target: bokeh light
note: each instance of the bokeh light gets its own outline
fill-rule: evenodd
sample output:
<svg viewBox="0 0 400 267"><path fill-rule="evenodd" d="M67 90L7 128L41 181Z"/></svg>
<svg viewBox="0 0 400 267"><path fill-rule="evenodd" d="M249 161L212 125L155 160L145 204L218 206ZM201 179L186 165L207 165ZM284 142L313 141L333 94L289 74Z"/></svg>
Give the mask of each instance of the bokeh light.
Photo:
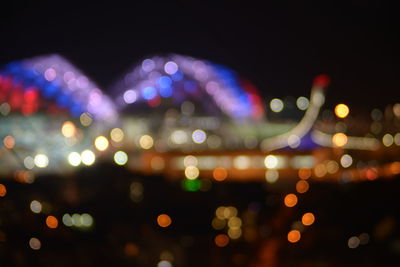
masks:
<svg viewBox="0 0 400 267"><path fill-rule="evenodd" d="M73 166L79 166L81 163L81 155L77 152L71 152L68 156L68 163Z"/></svg>
<svg viewBox="0 0 400 267"><path fill-rule="evenodd" d="M107 138L103 136L99 136L97 137L96 138L94 144L97 150L101 151L105 151L108 147L109 146L109 142Z"/></svg>
<svg viewBox="0 0 400 267"><path fill-rule="evenodd" d="M302 221L303 225L308 226L312 225L314 222L315 221L315 217L313 213L309 212L307 213L305 213L302 217Z"/></svg>
<svg viewBox="0 0 400 267"><path fill-rule="evenodd" d="M121 165L125 165L127 163L128 159L128 155L123 151L117 151L114 155L114 160L116 164Z"/></svg>
<svg viewBox="0 0 400 267"><path fill-rule="evenodd" d="M342 147L346 145L348 141L348 140L347 136L343 133L338 133L334 134L332 138L332 142L335 146L340 147Z"/></svg>
<svg viewBox="0 0 400 267"><path fill-rule="evenodd" d="M297 196L294 194L287 194L284 199L284 204L288 207L293 207L297 204L298 200Z"/></svg>
<svg viewBox="0 0 400 267"><path fill-rule="evenodd" d="M73 137L76 133L76 129L75 124L70 121L66 121L62 126L61 131L63 135L67 138L69 138Z"/></svg>
<svg viewBox="0 0 400 267"><path fill-rule="evenodd" d="M295 243L299 241L301 237L300 231L296 230L292 230L288 233L287 238L290 243Z"/></svg>
<svg viewBox="0 0 400 267"><path fill-rule="evenodd" d="M46 168L48 166L49 162L49 161L48 157L44 154L37 154L34 158L34 162L37 167L42 168Z"/></svg>
<svg viewBox="0 0 400 267"><path fill-rule="evenodd" d="M338 118L345 118L347 117L349 113L349 109L347 105L343 104L338 104L335 108L334 110L335 114Z"/></svg>
<svg viewBox="0 0 400 267"><path fill-rule="evenodd" d="M46 221L46 225L50 228L54 229L58 227L58 221L56 217L49 215L51 216L47 216Z"/></svg>
<svg viewBox="0 0 400 267"><path fill-rule="evenodd" d="M157 222L159 226L165 228L171 225L172 221L170 216L166 214L160 214L157 218Z"/></svg>
<svg viewBox="0 0 400 267"><path fill-rule="evenodd" d="M141 147L141 148L146 149L151 149L153 147L154 143L154 142L153 138L149 135L144 135L139 139L139 143Z"/></svg>
<svg viewBox="0 0 400 267"><path fill-rule="evenodd" d="M214 241L216 245L216 246L220 247L224 247L228 245L229 241L229 237L227 235L223 234L220 234L215 237Z"/></svg>
<svg viewBox="0 0 400 267"><path fill-rule="evenodd" d="M95 154L90 150L84 150L81 154L81 159L82 163L88 166L92 165L95 161Z"/></svg>

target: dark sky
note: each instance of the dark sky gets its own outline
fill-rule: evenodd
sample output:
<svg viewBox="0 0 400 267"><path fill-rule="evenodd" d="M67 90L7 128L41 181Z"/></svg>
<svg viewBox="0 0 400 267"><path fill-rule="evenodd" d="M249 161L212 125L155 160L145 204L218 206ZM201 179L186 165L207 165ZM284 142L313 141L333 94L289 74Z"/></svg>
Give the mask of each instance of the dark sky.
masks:
<svg viewBox="0 0 400 267"><path fill-rule="evenodd" d="M387 1L371 0L341 2L335 1L294 1L290 4L280 4L269 2L264 6L254 5L247 1L240 4L232 1L212 5L199 1L154 2L146 1L131 1L129 5L110 0L107 4L66 1L15 2L11 7L1 7L0 26L0 65L13 60L49 53L60 53L73 62L105 89L128 68L138 60L148 55L161 52L175 52L208 59L231 67L255 83L265 97L284 97L289 94L297 96L307 94L313 77L321 73L329 74L333 79L328 94L329 102L333 104L339 101L370 108L400 101L399 85L400 55L400 44L398 10Z"/></svg>

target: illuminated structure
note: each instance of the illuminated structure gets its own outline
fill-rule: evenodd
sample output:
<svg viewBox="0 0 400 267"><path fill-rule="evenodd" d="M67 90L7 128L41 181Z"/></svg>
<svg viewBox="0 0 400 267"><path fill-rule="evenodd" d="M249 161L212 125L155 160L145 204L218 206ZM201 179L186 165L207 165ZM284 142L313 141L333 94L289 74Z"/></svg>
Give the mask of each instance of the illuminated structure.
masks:
<svg viewBox="0 0 400 267"><path fill-rule="evenodd" d="M286 103L280 99L272 99L270 103L271 115L266 116L266 109L255 87L228 68L207 61L185 56L170 54L145 59L127 72L111 91L115 100L114 104L90 80L61 57L54 55L11 63L2 70L0 78L2 123L10 126L2 127L1 135L4 145L2 152L4 173L26 169L52 172L63 169L67 166L92 165L98 155L135 171L158 174L163 173L168 177L180 179L184 177L191 181L209 177L219 181L233 181L266 180L272 184L281 178L297 178L301 173L310 172L310 176L317 179L347 181L395 175L400 172L395 154L383 162L376 164L356 164L357 150L372 152L364 153L365 161L372 161L374 153L385 151L398 151L400 143L398 130L399 104L393 107L394 126L381 138L376 129L377 121L373 122L375 134L352 136L346 122L350 110L345 104L337 105L335 112L340 122L319 120L320 110L325 100L324 89L329 83L329 78L325 75L318 76L314 81L309 98L302 96L297 99L295 108L285 108ZM49 138L37 140L44 130ZM91 123L93 118L95 123L85 130Z"/></svg>
<svg viewBox="0 0 400 267"><path fill-rule="evenodd" d="M90 135L101 131L110 123L117 119L117 114L112 103L95 84L63 58L57 55L49 55L10 63L0 70L0 104L1 122L0 135L4 144L0 151L0 174L5 175L14 172L17 179L27 182L32 181L30 169L41 173L64 173L70 164L75 165L79 162L88 163L92 161L92 153L85 151L90 149L93 137ZM91 131L86 131L89 126ZM74 154L79 152L78 157ZM81 154L82 150L87 152ZM85 157L90 157L87 161Z"/></svg>

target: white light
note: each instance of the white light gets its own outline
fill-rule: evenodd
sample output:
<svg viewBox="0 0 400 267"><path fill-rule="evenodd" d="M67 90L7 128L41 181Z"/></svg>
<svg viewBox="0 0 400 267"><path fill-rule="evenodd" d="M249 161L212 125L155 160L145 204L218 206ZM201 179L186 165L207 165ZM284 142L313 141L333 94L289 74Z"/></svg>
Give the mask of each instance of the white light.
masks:
<svg viewBox="0 0 400 267"><path fill-rule="evenodd" d="M340 161L341 165L345 168L347 168L351 166L353 162L353 160L351 156L347 154L345 154L341 157Z"/></svg>
<svg viewBox="0 0 400 267"><path fill-rule="evenodd" d="M47 156L43 154L37 154L34 159L34 162L36 166L40 168L44 168L48 166L49 162L49 160Z"/></svg>
<svg viewBox="0 0 400 267"><path fill-rule="evenodd" d="M83 214L82 214L80 218L81 222L82 225L88 227L92 226L93 223L93 219L91 215L89 214L85 213Z"/></svg>
<svg viewBox="0 0 400 267"><path fill-rule="evenodd" d="M31 169L34 168L35 165L34 160L31 156L29 156L25 158L24 161L24 165L27 169Z"/></svg>
<svg viewBox="0 0 400 267"><path fill-rule="evenodd" d="M275 98L276 99L272 99L270 103L270 107L272 111L277 113L282 111L284 107L284 104L282 100Z"/></svg>
<svg viewBox="0 0 400 267"><path fill-rule="evenodd" d="M171 61L170 61L165 64L164 69L166 73L171 75L175 74L178 70L178 66L175 62Z"/></svg>
<svg viewBox="0 0 400 267"><path fill-rule="evenodd" d="M233 163L234 167L241 170L246 169L250 167L250 158L247 156L238 156L234 158Z"/></svg>
<svg viewBox="0 0 400 267"><path fill-rule="evenodd" d="M69 227L73 225L72 217L68 214L64 214L63 218L62 216L62 220L64 224L64 225L69 226Z"/></svg>
<svg viewBox="0 0 400 267"><path fill-rule="evenodd" d="M295 148L299 147L301 143L301 139L296 135L290 135L288 139L288 144L291 148Z"/></svg>
<svg viewBox="0 0 400 267"><path fill-rule="evenodd" d="M33 200L30 204L30 208L32 212L36 213L40 213L42 210L42 205L39 201L35 200Z"/></svg>
<svg viewBox="0 0 400 267"><path fill-rule="evenodd" d="M400 133L396 133L396 135L394 137L394 141L397 146L400 146Z"/></svg>
<svg viewBox="0 0 400 267"><path fill-rule="evenodd" d="M82 163L83 163L88 166L92 165L95 161L95 154L90 150L84 150L81 154L81 159Z"/></svg>
<svg viewBox="0 0 400 267"><path fill-rule="evenodd" d="M41 248L41 244L40 240L34 237L29 240L29 245L31 248L31 249L35 250L39 250Z"/></svg>
<svg viewBox="0 0 400 267"><path fill-rule="evenodd" d="M103 136L100 136L96 137L94 144L97 150L98 149L99 151L103 151L107 149L109 145L109 142L107 138Z"/></svg>
<svg viewBox="0 0 400 267"><path fill-rule="evenodd" d="M119 165L125 165L127 163L128 159L128 155L123 151L117 151L114 155L114 159L115 163L117 163Z"/></svg>
<svg viewBox="0 0 400 267"><path fill-rule="evenodd" d="M124 101L128 104L134 103L137 99L137 93L133 90L128 90L124 93L123 97Z"/></svg>
<svg viewBox="0 0 400 267"><path fill-rule="evenodd" d="M296 102L297 107L301 110L306 110L309 106L309 100L305 97L302 96L298 98Z"/></svg>
<svg viewBox="0 0 400 267"><path fill-rule="evenodd" d="M269 183L274 183L278 180L279 176L279 172L276 170L267 170L265 174L266 181Z"/></svg>
<svg viewBox="0 0 400 267"><path fill-rule="evenodd" d="M79 153L75 152L71 152L68 157L68 161L70 165L75 166L76 166L80 165L81 161L81 157Z"/></svg>
<svg viewBox="0 0 400 267"><path fill-rule="evenodd" d="M193 130L192 137L193 141L198 144L199 144L203 143L206 139L206 133L202 130L198 129L194 131Z"/></svg>
<svg viewBox="0 0 400 267"><path fill-rule="evenodd" d="M188 137L185 131L181 130L175 130L171 135L171 139L173 143L178 144L183 144L187 142L188 138Z"/></svg>
<svg viewBox="0 0 400 267"><path fill-rule="evenodd" d="M158 267L172 267L172 265L169 261L165 260L163 260L159 262L157 266Z"/></svg>
<svg viewBox="0 0 400 267"><path fill-rule="evenodd" d="M278 165L278 159L277 157L272 155L268 155L265 159L264 163L266 167L267 168L272 169L277 167Z"/></svg>

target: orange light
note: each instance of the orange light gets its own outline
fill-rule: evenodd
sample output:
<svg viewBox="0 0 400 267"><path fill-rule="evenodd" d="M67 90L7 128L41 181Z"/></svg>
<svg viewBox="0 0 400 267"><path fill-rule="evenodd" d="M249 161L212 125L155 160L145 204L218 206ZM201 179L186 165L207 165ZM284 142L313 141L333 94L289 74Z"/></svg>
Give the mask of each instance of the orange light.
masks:
<svg viewBox="0 0 400 267"><path fill-rule="evenodd" d="M7 191L6 187L2 184L0 184L0 197L4 197L7 193Z"/></svg>
<svg viewBox="0 0 400 267"><path fill-rule="evenodd" d="M297 230L292 230L288 233L287 237L288 241L292 243L295 243L299 241L301 237L301 235L299 231Z"/></svg>
<svg viewBox="0 0 400 267"><path fill-rule="evenodd" d="M311 177L312 172L311 169L304 168L300 168L302 169L299 169L298 174L299 178L305 180Z"/></svg>
<svg viewBox="0 0 400 267"><path fill-rule="evenodd" d="M14 147L15 143L15 139L11 136L6 136L3 141L4 145L7 149L12 149Z"/></svg>
<svg viewBox="0 0 400 267"><path fill-rule="evenodd" d="M332 142L335 146L342 147L347 144L348 140L347 136L343 133L336 133L332 138Z"/></svg>
<svg viewBox="0 0 400 267"><path fill-rule="evenodd" d="M223 181L227 178L228 174L227 170L224 168L221 167L214 169L213 174L214 179L217 181Z"/></svg>
<svg viewBox="0 0 400 267"><path fill-rule="evenodd" d="M169 226L172 222L171 217L166 214L162 214L157 217L157 222L159 226L164 228Z"/></svg>
<svg viewBox="0 0 400 267"><path fill-rule="evenodd" d="M289 194L285 196L284 200L284 204L288 207L293 207L297 204L298 200L297 196L294 194Z"/></svg>
<svg viewBox="0 0 400 267"><path fill-rule="evenodd" d="M227 235L223 234L220 234L216 236L214 240L216 245L219 247L226 247L224 246L228 245L229 241L229 237Z"/></svg>
<svg viewBox="0 0 400 267"><path fill-rule="evenodd" d="M392 162L394 163L390 164L390 168L389 166L391 172L394 174L399 174L400 172L400 162Z"/></svg>
<svg viewBox="0 0 400 267"><path fill-rule="evenodd" d="M58 227L58 221L56 217L50 215L50 217L49 215L46 219L46 224L48 227L53 229Z"/></svg>
<svg viewBox="0 0 400 267"><path fill-rule="evenodd" d="M299 193L304 193L308 191L309 189L309 183L307 181L303 180L299 180L296 184L296 191Z"/></svg>
<svg viewBox="0 0 400 267"><path fill-rule="evenodd" d="M374 180L378 178L377 170L375 168L371 168L366 171L366 176L368 180Z"/></svg>
<svg viewBox="0 0 400 267"><path fill-rule="evenodd" d="M126 256L131 257L137 256L139 252L139 249L137 245L131 242L127 242L129 243L126 243L124 250Z"/></svg>
<svg viewBox="0 0 400 267"><path fill-rule="evenodd" d="M343 104L338 104L335 108L334 113L335 111L336 116L340 118L344 118L348 116L349 113L349 109L347 105Z"/></svg>
<svg viewBox="0 0 400 267"><path fill-rule="evenodd" d="M303 225L308 226L313 224L315 220L315 217L312 212L311 214L309 211L309 213L305 213L302 217L302 221Z"/></svg>

